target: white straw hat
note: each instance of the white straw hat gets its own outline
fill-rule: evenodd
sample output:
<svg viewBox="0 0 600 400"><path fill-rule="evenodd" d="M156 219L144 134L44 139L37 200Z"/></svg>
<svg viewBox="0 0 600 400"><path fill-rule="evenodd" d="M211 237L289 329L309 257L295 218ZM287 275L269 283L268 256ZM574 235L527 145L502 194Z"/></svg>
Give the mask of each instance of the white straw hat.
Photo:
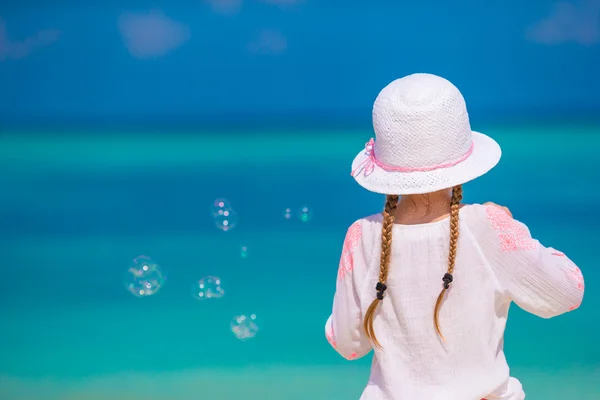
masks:
<svg viewBox="0 0 600 400"><path fill-rule="evenodd" d="M502 152L499 146L491 137L472 131L464 99L457 87L445 79L434 75L418 73L391 82L380 92L374 104L372 115L376 140L371 139L352 162L352 175L359 184L368 190L383 194L423 194L449 188L472 180L486 173L498 163Z"/></svg>

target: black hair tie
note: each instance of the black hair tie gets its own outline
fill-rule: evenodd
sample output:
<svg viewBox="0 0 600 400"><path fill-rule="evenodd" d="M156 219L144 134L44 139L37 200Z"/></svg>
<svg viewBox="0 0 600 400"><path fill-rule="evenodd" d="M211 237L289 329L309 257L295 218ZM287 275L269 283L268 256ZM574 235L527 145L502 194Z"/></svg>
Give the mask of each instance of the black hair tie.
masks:
<svg viewBox="0 0 600 400"><path fill-rule="evenodd" d="M387 288L387 287L384 283L380 282L379 281L376 285L377 297L378 300L383 300L383 296L385 291Z"/></svg>
<svg viewBox="0 0 600 400"><path fill-rule="evenodd" d="M442 280L444 283L444 289L449 289L450 285L450 284L453 280L453 276L449 273L447 273L443 276Z"/></svg>

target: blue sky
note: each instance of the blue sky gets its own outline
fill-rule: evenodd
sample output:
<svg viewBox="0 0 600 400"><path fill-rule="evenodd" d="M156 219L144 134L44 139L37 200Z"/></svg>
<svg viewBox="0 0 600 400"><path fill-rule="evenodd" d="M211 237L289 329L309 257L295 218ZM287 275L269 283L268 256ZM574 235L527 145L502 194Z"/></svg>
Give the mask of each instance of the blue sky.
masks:
<svg viewBox="0 0 600 400"><path fill-rule="evenodd" d="M413 72L432 72L450 79L463 91L470 109L487 115L536 114L598 114L600 110L600 81L597 77L600 63L600 0L553 4L548 1L519 2L512 0L490 4L469 0L456 5L430 0L408 5L389 0L365 2L347 1L342 9L332 0L211 0L183 1L173 5L166 1L109 1L85 7L78 2L65 0L53 7L26 0L17 5L0 5L0 123L24 124L38 120L59 122L80 121L139 121L148 120L225 121L235 118L270 118L345 119L361 115L368 118L372 102L380 89L391 80Z"/></svg>

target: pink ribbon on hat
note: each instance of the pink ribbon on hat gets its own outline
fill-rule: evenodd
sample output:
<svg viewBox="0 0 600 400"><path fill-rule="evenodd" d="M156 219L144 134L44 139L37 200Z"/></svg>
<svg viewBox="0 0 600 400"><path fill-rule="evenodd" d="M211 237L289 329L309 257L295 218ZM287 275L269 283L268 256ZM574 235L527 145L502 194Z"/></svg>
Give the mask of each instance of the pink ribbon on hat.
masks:
<svg viewBox="0 0 600 400"><path fill-rule="evenodd" d="M364 160L351 172L351 176L356 176L356 173L361 167L364 172L365 176L370 175L373 171L376 164L376 160L374 154L373 147L375 142L372 137L365 145L365 153L368 157Z"/></svg>
<svg viewBox="0 0 600 400"><path fill-rule="evenodd" d="M423 172L452 167L466 160L471 154L474 148L474 141L465 154L459 158L450 162L426 167L406 167L390 166L383 163L376 158L374 151L374 146L375 142L372 137L365 145L365 155L368 157L360 163L351 173L351 176L356 176L357 172L363 171L365 176L370 175L374 170L376 165L377 166L389 172Z"/></svg>

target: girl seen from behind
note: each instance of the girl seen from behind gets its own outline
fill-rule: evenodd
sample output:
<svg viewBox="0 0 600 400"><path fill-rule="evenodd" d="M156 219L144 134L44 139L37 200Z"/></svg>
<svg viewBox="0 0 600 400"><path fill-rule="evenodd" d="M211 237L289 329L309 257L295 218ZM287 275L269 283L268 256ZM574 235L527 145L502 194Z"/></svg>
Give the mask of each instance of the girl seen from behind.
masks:
<svg viewBox="0 0 600 400"><path fill-rule="evenodd" d="M346 359L357 359L375 350L370 378L361 400L522 400L525 394L518 380L510 376L503 349L503 339L509 307L512 302L533 314L547 319L577 309L583 299L584 283L580 269L560 251L544 246L532 237L527 227L513 218L509 210L491 203L466 205L461 203L464 184L486 173L498 163L501 153L499 145L488 136L472 131L463 97L456 87L443 78L428 74L413 74L391 83L380 92L373 107L373 124L377 140L371 139L352 163L352 177L367 190L387 195L383 213L360 219L350 226L344 241L332 311L325 328L328 341Z"/></svg>

